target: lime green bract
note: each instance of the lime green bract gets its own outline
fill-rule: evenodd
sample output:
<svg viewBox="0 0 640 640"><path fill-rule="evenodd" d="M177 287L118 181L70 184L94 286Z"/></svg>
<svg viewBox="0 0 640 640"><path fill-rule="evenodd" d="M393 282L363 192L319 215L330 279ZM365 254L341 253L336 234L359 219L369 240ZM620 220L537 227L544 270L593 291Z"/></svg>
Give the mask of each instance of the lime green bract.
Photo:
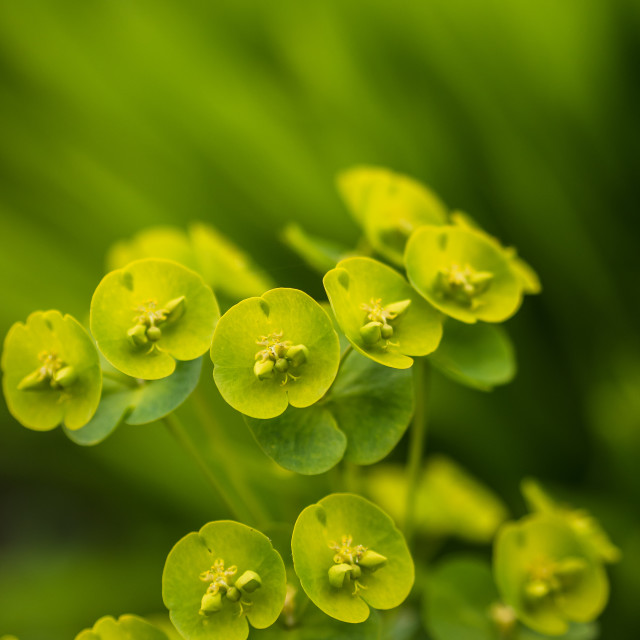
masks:
<svg viewBox="0 0 640 640"><path fill-rule="evenodd" d="M549 635L561 635L567 632L570 622L590 622L600 614L607 602L609 589L606 574L598 558L562 517L554 514L536 514L527 517L516 523L506 524L499 532L495 542L494 555L494 571L496 582L504 602L513 608L521 621L536 631Z"/></svg>
<svg viewBox="0 0 640 640"><path fill-rule="evenodd" d="M408 595L414 583L414 565L403 536L388 516L374 504L356 495L348 494L333 494L306 508L298 517L292 537L292 548L295 570L305 592L317 607L332 617L345 622L358 623L369 617L369 607L386 610L400 605Z"/></svg>
<svg viewBox="0 0 640 640"><path fill-rule="evenodd" d="M209 349L215 325L219 317L219 308L214 294L198 274L172 261L157 259L143 259L106 275L95 291L91 306L91 330L103 355L113 366L130 376L149 380L160 379L174 372L177 360L188 361L198 357Z"/></svg>
<svg viewBox="0 0 640 640"><path fill-rule="evenodd" d="M6 337L2 356L3 388L8 407L14 417L27 428L41 431L50 430L63 422L68 429L76 430L88 423L96 411L100 400L102 381L98 352L85 329L71 316L52 311L31 313L25 324L19 322L13 325Z"/></svg>
<svg viewBox="0 0 640 640"><path fill-rule="evenodd" d="M286 577L284 564L278 552L274 550L268 538L258 531L242 524L230 521L218 521L207 524L198 532L189 533L174 546L167 558L162 579L163 600L173 623L186 640L245 640L249 633L248 621L257 629L267 628L275 622L283 607L286 593Z"/></svg>
<svg viewBox="0 0 640 640"><path fill-rule="evenodd" d="M76 636L76 640L168 640L167 636L164 632L145 620L137 616L124 614L117 620L110 616L106 616L98 620L95 624L92 629L86 629Z"/></svg>
<svg viewBox="0 0 640 640"><path fill-rule="evenodd" d="M326 393L336 376L339 364L340 352L338 337L327 314L310 296L300 290L282 288L269 291L261 297L250 298L239 303L224 314L216 328L211 349L211 357L214 364L214 379L223 397L233 408L250 417L264 419L273 418L283 413L289 404L298 408L308 407L316 402Z"/></svg>
<svg viewBox="0 0 640 640"><path fill-rule="evenodd" d="M336 267L325 275L324 284L338 324L350 342L359 352L381 364L401 369L410 367L413 363L411 356L424 356L436 350L442 336L441 316L433 307L417 294L401 275L393 269L375 260L368 258L350 258L340 262Z"/></svg>
<svg viewBox="0 0 640 640"><path fill-rule="evenodd" d="M425 226L414 233L407 244L405 260L409 281L428 301L444 313L462 322L473 323L479 320L487 322L501 322L512 316L518 309L522 300L522 283L512 268L508 254L484 234L468 229L452 226L439 227Z"/></svg>

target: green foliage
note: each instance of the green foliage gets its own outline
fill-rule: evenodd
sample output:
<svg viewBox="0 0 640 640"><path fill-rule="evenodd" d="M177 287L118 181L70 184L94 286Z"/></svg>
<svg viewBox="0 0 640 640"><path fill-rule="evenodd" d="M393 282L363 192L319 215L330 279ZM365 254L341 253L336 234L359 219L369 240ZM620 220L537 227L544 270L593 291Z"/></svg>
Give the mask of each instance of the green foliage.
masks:
<svg viewBox="0 0 640 640"><path fill-rule="evenodd" d="M450 318L444 324L443 337L437 350L428 357L432 365L446 376L459 383L480 390L489 391L495 386L509 383L516 375L516 362L514 348L506 331L501 327L484 323L466 324Z"/></svg>
<svg viewBox="0 0 640 640"><path fill-rule="evenodd" d="M237 247L211 225L202 223L192 223L186 232L176 227L154 227L143 230L128 240L119 241L111 247L107 257L107 267L109 271L123 268L135 260L146 258L162 258L177 262L201 275L205 281L216 292L234 301L250 296L259 295L273 287L273 282L264 271L258 268L247 254Z"/></svg>
<svg viewBox="0 0 640 640"><path fill-rule="evenodd" d="M31 313L24 324L20 322L14 324L5 338L2 359L4 397L13 416L25 427L39 431L51 430L62 422L69 430L77 430L87 423L96 411L100 398L102 379L97 350L86 331L73 317L53 311Z"/></svg>
<svg viewBox="0 0 640 640"><path fill-rule="evenodd" d="M249 298L237 304L224 314L217 326L211 348L211 358L214 364L214 379L223 397L235 409L248 416L261 419L273 418L283 413L289 404L294 407L303 408L314 404L326 393L336 376L340 358L338 337L327 314L311 297L299 290L279 288L269 291L259 298Z"/></svg>
<svg viewBox="0 0 640 640"><path fill-rule="evenodd" d="M452 460L441 454L428 459L418 481L415 511L416 526L421 533L429 537L440 538L452 536L474 543L489 543L508 515L506 507L498 496ZM406 475L400 466L384 465L373 470L368 476L367 486L371 496L396 519L402 520L404 502L397 497L406 495L408 489Z"/></svg>
<svg viewBox="0 0 640 640"><path fill-rule="evenodd" d="M439 562L429 575L423 610L424 623L434 640L501 640L505 638L512 640L536 640L544 637L519 623L514 610L500 601L493 579L490 566L482 557L464 554L450 556ZM565 640L595 640L599 634L595 624L575 624L561 637Z"/></svg>
<svg viewBox="0 0 640 640"><path fill-rule="evenodd" d="M188 397L198 384L202 367L202 357L191 361L177 363L175 371L169 376L160 380L147 381L131 379L121 381L105 378L101 400L95 415L84 427L75 431L65 428L66 435L77 444L86 446L95 445L103 441L123 422L129 425L137 425L149 423L161 419L179 407Z"/></svg>
<svg viewBox="0 0 640 640"><path fill-rule="evenodd" d="M406 599L414 583L414 566L404 538L391 519L383 511L367 500L353 494L332 494L305 509L298 518L293 532L292 547L294 566L304 591L314 604L330 616L345 622L357 623L365 621L369 616L369 607L376 609L390 609L398 606ZM342 581L336 579L337 570L342 570Z"/></svg>
<svg viewBox="0 0 640 640"><path fill-rule="evenodd" d="M409 281L431 304L449 316L466 323L474 323L478 320L489 322L501 322L512 316L518 309L522 301L522 284L518 275L513 271L508 254L484 233L457 226L424 226L414 233L407 244L405 260Z"/></svg>
<svg viewBox="0 0 640 640"><path fill-rule="evenodd" d="M285 244L302 258L306 264L319 273L323 274L333 268L336 264L350 253L349 248L338 243L311 235L296 223L289 223L282 232L282 239Z"/></svg>
<svg viewBox="0 0 640 640"><path fill-rule="evenodd" d="M286 586L285 567L279 554L273 548L268 538L258 531L236 522L228 521L212 522L182 538L173 548L167 558L162 579L163 600L170 612L171 620L186 640L245 640L249 633L249 622L254 628L261 629L271 626L279 616L285 600Z"/></svg>
<svg viewBox="0 0 640 640"><path fill-rule="evenodd" d="M524 518L516 523L507 523L498 533L494 548L494 574L502 600L513 608L520 620L533 629L547 635L561 635L567 632L571 622L591 622L601 613L608 599L609 588L606 574L598 557L562 516L551 513L539 513Z"/></svg>
<svg viewBox="0 0 640 640"><path fill-rule="evenodd" d="M446 224L447 209L435 193L414 179L379 167L355 167L341 173L338 178L339 189L348 208L354 217L362 226L368 241L379 254L397 266L402 266L405 246L409 237L419 226Z"/></svg>
<svg viewBox="0 0 640 640"><path fill-rule="evenodd" d="M142 259L106 275L95 290L91 305L91 330L103 355L116 368L129 376L150 380L158 379L171 375L176 367L176 360L187 361L201 356L210 346L214 328L219 316L219 309L214 294L199 275L175 262L159 259Z"/></svg>
<svg viewBox="0 0 640 640"><path fill-rule="evenodd" d="M94 625L92 629L88 629L83 631L77 635L75 640L167 640L167 635L162 631L142 618L132 615L122 615L117 620L110 616L106 616L98 620Z"/></svg>
<svg viewBox="0 0 640 640"><path fill-rule="evenodd" d="M324 284L338 324L354 348L364 355L386 366L402 369L410 367L413 362L412 356L424 356L434 351L439 344L442 334L441 316L413 290L400 274L388 266L369 258L351 258L342 261L324 276Z"/></svg>

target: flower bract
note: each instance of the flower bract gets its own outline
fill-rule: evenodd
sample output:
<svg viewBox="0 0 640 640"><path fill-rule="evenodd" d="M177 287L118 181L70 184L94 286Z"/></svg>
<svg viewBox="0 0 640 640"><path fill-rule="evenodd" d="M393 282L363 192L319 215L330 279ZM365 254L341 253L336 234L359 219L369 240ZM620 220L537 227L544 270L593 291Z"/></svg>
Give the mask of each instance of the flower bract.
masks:
<svg viewBox="0 0 640 640"><path fill-rule="evenodd" d="M99 405L102 383L102 377L97 349L86 331L73 317L53 310L32 313L24 324L20 322L14 324L6 336L2 358L3 388L8 407L14 417L27 428L41 431L49 430L62 423L71 430L79 429L91 419Z"/></svg>

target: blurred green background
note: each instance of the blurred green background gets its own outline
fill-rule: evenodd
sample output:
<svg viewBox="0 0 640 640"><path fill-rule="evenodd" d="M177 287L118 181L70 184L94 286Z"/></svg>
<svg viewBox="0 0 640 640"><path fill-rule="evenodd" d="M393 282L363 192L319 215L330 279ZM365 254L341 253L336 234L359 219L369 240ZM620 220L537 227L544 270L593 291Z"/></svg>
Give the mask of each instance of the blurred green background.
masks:
<svg viewBox="0 0 640 640"><path fill-rule="evenodd" d="M640 591L640 386L638 226L640 3L634 0L483 0L273 0L181 0L4 0L0 5L0 265L2 276L1 333L36 309L58 308L86 320L91 294L103 274L105 253L112 242L151 225L209 221L252 254L279 283L322 296L321 280L277 240L280 229L291 219L320 235L353 244L358 234L333 188L336 172L355 163L381 164L431 184L450 206L468 211L489 230L511 244L539 271L545 290L507 324L519 351L519 375L511 386L486 395L435 379L429 449L454 457L504 497L517 517L525 510L517 488L521 477L532 473L575 504L592 509L624 552L624 560L612 569L612 599L602 621L603 638L636 638L633 620ZM18 426L2 404L0 439L0 632L15 633L23 640L68 640L103 614L162 612L160 581L165 555L179 536L227 513L212 499L198 470L174 445L161 425L124 428L93 450L75 446L58 430L40 435ZM238 457L225 462L247 473L282 519L291 522L303 507L332 489L327 479L294 479L267 462L236 415L217 400L205 370L206 385ZM407 444L403 440L393 457L402 461Z"/></svg>

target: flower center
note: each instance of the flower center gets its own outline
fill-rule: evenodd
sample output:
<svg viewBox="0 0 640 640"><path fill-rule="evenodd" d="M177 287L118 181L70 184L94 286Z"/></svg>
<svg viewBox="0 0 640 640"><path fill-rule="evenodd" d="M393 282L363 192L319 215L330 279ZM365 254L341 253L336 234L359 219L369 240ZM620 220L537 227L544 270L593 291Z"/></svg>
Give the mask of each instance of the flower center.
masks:
<svg viewBox="0 0 640 640"><path fill-rule="evenodd" d="M307 362L309 353L307 347L302 344L294 345L292 341L283 339L283 331L278 331L256 339L256 343L264 348L255 353L254 373L259 380L263 381L277 376L281 377L281 384L284 385L288 382L297 380L300 376L299 369Z"/></svg>
<svg viewBox="0 0 640 640"><path fill-rule="evenodd" d="M477 297L486 291L489 287L493 278L493 274L487 271L477 271L467 264L462 267L457 263L453 263L447 268L441 268L439 271L439 286L444 295L465 306L475 309L481 304Z"/></svg>
<svg viewBox="0 0 640 640"><path fill-rule="evenodd" d="M360 335L365 347L381 346L385 351L390 345L397 346L397 344L390 341L394 334L395 326L399 318L407 309L412 301L408 299L383 305L381 297L377 299L372 298L369 303L363 303L360 308L366 312L363 325L359 331Z"/></svg>
<svg viewBox="0 0 640 640"><path fill-rule="evenodd" d="M386 564L387 558L362 545L354 545L351 535L343 535L340 543L331 542L328 547L336 552L333 558L334 564L328 571L329 583L336 588L341 588L353 581L355 587L351 595L356 595L360 589L367 589L359 580L364 571L373 572Z"/></svg>
<svg viewBox="0 0 640 640"><path fill-rule="evenodd" d="M213 565L199 576L201 581L208 583L207 589L201 600L200 615L207 616L222 610L226 602L238 603L240 608L240 616L243 612L245 607L253 604L248 600L241 599L262 586L260 575L252 571L245 571L236 581L232 580L238 571L237 566L233 565L225 568L224 560L219 558L215 560Z"/></svg>
<svg viewBox="0 0 640 640"><path fill-rule="evenodd" d="M580 558L571 556L558 561L547 558L540 559L529 567L528 578L524 585L525 597L533 605L543 599L571 589L579 582L587 567L586 562Z"/></svg>
<svg viewBox="0 0 640 640"><path fill-rule="evenodd" d="M152 299L146 301L133 310L137 313L132 319L135 324L129 329L127 333L134 346L139 347L145 346L152 342L151 346L161 338L162 332L160 325L178 320L184 313L185 309L185 297L181 296L170 301L160 307L157 301Z"/></svg>
<svg viewBox="0 0 640 640"><path fill-rule="evenodd" d="M61 390L69 387L75 383L77 379L77 373L73 367L68 365L59 357L57 353L50 351L43 351L37 356L41 364L37 369L23 378L18 385L18 390L29 391L34 391L48 389Z"/></svg>

